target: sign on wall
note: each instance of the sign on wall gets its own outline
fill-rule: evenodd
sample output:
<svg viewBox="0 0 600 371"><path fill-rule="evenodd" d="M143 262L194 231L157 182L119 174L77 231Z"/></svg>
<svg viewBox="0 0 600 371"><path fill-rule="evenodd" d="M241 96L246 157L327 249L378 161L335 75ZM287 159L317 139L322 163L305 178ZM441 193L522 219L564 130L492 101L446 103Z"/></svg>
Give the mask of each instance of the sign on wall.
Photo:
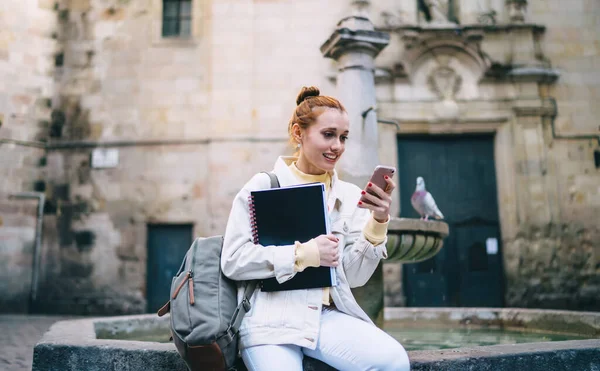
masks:
<svg viewBox="0 0 600 371"><path fill-rule="evenodd" d="M91 158L91 168L114 168L118 166L119 160L119 153L118 149L114 148L96 148L92 151Z"/></svg>

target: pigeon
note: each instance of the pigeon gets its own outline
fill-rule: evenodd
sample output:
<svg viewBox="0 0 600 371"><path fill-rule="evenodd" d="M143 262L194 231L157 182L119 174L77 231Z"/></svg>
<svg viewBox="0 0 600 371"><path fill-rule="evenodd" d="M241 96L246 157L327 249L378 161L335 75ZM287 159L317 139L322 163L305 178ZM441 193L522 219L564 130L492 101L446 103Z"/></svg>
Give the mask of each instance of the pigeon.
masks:
<svg viewBox="0 0 600 371"><path fill-rule="evenodd" d="M425 188L425 183L423 177L418 177L416 181L416 188L411 198L411 203L414 209L418 212L422 219L427 220L430 216L439 219L444 219L443 215L437 206L432 196Z"/></svg>

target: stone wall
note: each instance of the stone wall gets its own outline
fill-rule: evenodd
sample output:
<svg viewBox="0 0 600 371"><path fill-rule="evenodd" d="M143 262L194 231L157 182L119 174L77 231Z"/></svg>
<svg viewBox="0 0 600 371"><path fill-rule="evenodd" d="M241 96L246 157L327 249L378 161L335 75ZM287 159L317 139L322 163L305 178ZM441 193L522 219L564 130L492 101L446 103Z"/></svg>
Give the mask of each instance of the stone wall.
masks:
<svg viewBox="0 0 600 371"><path fill-rule="evenodd" d="M331 64L320 56L319 47L340 15L340 7L333 4L314 15L319 1L302 2L302 6L295 2L217 1L194 1L191 38L162 38L160 34L162 4L160 0L101 1L80 0L59 3L62 63L57 69L56 77L60 87L53 103L54 130L48 150L46 186L48 199L40 299L36 310L47 312L93 313L137 313L146 311L147 223L192 223L196 237L223 233L233 197L242 186L255 172L271 169L277 156L292 152L287 143L287 122L295 105L295 97L302 85L318 84L325 94L335 89L326 77ZM119 163L114 169L93 168L90 163L91 152L100 147L119 151Z"/></svg>
<svg viewBox="0 0 600 371"><path fill-rule="evenodd" d="M547 170L530 196L539 200L543 206L537 214L534 210L526 220L521 219L516 235L504 236L507 284L506 305L542 308L557 308L591 310L600 310L600 232L600 170L594 166L594 150L600 150L600 129L597 118L600 112L597 102L600 95L600 73L598 67L600 60L600 34L597 19L600 9L599 2L579 1L566 3L555 0L540 2L530 0L528 20L546 25L547 29L541 40L545 56L561 74L557 83L542 91L542 95L555 98L558 112L557 117L544 120L544 138L527 144L534 148L539 147ZM562 16L555 16L558 8Z"/></svg>
<svg viewBox="0 0 600 371"><path fill-rule="evenodd" d="M13 2L4 1L0 3L0 99L0 312L24 312L28 311L32 280L32 260L37 212L37 201L9 199L11 195L28 191L44 191L45 154L44 143L50 127L51 105L54 86L53 75L56 44L56 14L53 1L24 0Z"/></svg>
<svg viewBox="0 0 600 371"><path fill-rule="evenodd" d="M36 200L24 200L9 198L9 195L0 193L0 293L0 313L19 313L26 312L29 308L29 300L31 292L36 223L38 206Z"/></svg>
<svg viewBox="0 0 600 371"><path fill-rule="evenodd" d="M2 27L0 34L0 106L0 166L2 173L0 180L0 192L8 193L32 190L36 187L36 182L42 178L40 166L43 166L43 146L39 141L44 140L49 127L51 101L53 86L52 73L54 66L56 15L53 8L55 2L49 1L26 0L13 3L3 2L0 6L0 23Z"/></svg>
<svg viewBox="0 0 600 371"><path fill-rule="evenodd" d="M568 6L557 0L544 2L530 2L531 20L549 25L543 40L546 56L561 73L561 77L557 84L551 86L547 94L555 98L558 109L558 114L553 124L555 133L554 139L548 143L549 154L555 165L558 200L560 207L560 218L562 222L578 222L587 228L598 229L600 217L600 170L594 166L593 150L600 150L600 126L598 122L600 107L597 103L600 96L600 28L598 24L598 14L600 14L600 3L591 1L570 2ZM561 6L561 17L556 17L556 6Z"/></svg>
<svg viewBox="0 0 600 371"><path fill-rule="evenodd" d="M587 228L577 224L565 224L540 227L527 226L512 240L506 243L505 253L507 284L506 302L508 306L599 311L600 307L598 300L600 293L600 246L598 242L600 234L597 228Z"/></svg>
<svg viewBox="0 0 600 371"><path fill-rule="evenodd" d="M49 203L55 202L55 213L46 216L44 256L38 311L92 314L146 312L147 223L193 223L195 236L206 236L223 232L231 203L237 189L221 186L222 182L235 182L239 179L249 179L255 172L266 169L259 166L284 151L285 144L267 144L214 143L210 142L205 144L126 147L119 148L119 167L112 169L92 169L89 164L89 150L53 151L48 156L49 166L66 179Z"/></svg>

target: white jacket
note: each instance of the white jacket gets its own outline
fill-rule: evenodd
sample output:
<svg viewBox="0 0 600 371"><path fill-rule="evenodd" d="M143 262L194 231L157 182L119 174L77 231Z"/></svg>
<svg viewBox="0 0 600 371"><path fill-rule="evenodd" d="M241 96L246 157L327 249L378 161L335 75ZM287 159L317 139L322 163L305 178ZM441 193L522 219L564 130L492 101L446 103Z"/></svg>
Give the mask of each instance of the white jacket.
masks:
<svg viewBox="0 0 600 371"><path fill-rule="evenodd" d="M375 246L366 240L362 231L370 216L370 210L356 207L362 192L356 185L339 180L334 170L331 188L328 197L332 233L339 238L340 264L336 269L338 285L331 288L330 294L338 310L370 323L370 319L357 303L349 288L363 286L371 276L381 259L387 258L386 241ZM252 308L244 318L239 332L241 349L260 344L294 344L315 350L319 330L322 301L322 288L312 289L271 292L256 291L251 300ZM262 246L253 244L248 205L250 191L270 188L270 179L267 174L259 173L254 176L235 197L225 232L221 264L222 271L229 278L238 281L262 279L274 277L281 283L294 277L295 246ZM282 187L299 183L288 167L296 157L280 157L275 164L274 171ZM238 299L240 303L243 293L243 282L238 282Z"/></svg>

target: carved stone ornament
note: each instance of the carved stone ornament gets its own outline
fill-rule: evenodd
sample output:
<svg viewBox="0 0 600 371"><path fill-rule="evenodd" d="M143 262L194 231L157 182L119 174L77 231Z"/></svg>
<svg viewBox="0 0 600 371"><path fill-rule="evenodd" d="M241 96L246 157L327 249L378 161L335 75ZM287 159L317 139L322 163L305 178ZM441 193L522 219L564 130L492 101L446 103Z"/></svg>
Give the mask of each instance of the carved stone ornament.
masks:
<svg viewBox="0 0 600 371"><path fill-rule="evenodd" d="M382 11L380 14L383 26L384 27L389 28L393 28L398 27L405 23L403 19L401 11L392 12L388 11Z"/></svg>
<svg viewBox="0 0 600 371"><path fill-rule="evenodd" d="M497 24L497 12L493 9L489 10L491 11L480 13L477 18L478 23L483 25L492 26Z"/></svg>
<svg viewBox="0 0 600 371"><path fill-rule="evenodd" d="M426 19L428 20L428 24L438 26L455 25L455 23L449 20L449 8L451 4L449 0L419 0L419 7L425 14Z"/></svg>
<svg viewBox="0 0 600 371"><path fill-rule="evenodd" d="M462 77L455 72L452 68L446 65L440 65L431 72L427 80L429 88L443 100L454 100L454 97L461 87L462 83Z"/></svg>
<svg viewBox="0 0 600 371"><path fill-rule="evenodd" d="M448 64L448 59L444 58L439 61L440 64L434 69L431 72L427 79L427 83L432 92L438 95L440 102L435 103L433 112L435 117L434 121L456 121L460 116L460 110L455 98L462 85L462 77L452 68Z"/></svg>
<svg viewBox="0 0 600 371"><path fill-rule="evenodd" d="M509 19L511 23L521 23L525 22L527 6L527 0L507 0L506 3L508 10Z"/></svg>

